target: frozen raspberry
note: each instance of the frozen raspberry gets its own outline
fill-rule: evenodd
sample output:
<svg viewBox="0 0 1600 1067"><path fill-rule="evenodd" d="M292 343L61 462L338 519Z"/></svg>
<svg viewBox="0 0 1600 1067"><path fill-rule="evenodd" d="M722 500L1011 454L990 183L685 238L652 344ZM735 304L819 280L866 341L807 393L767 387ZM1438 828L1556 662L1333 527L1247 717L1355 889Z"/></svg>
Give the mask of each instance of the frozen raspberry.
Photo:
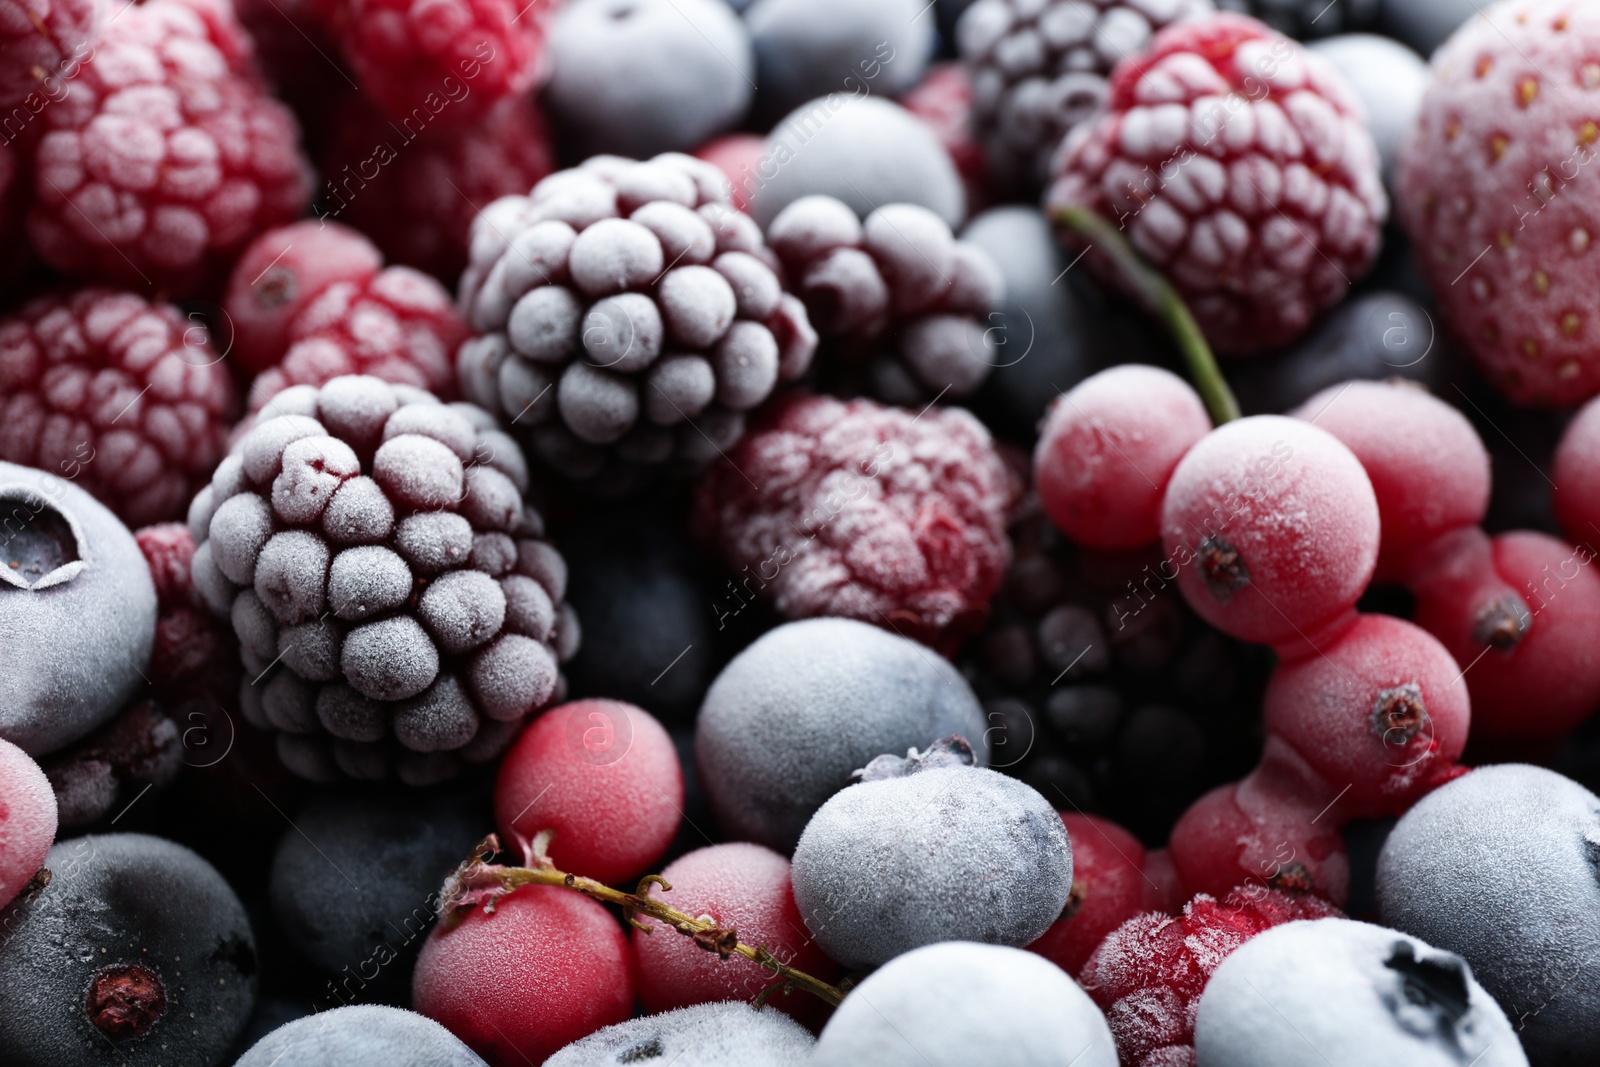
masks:
<svg viewBox="0 0 1600 1067"><path fill-rule="evenodd" d="M29 755L11 742L0 738L0 909L6 905L29 885L43 864L54 840L58 824L55 798L46 776Z"/></svg>
<svg viewBox="0 0 1600 1067"><path fill-rule="evenodd" d="M150 567L157 594L158 616L149 672L151 683L162 688L205 670L216 659L233 654L225 626L208 611L192 580L192 560L196 546L187 526L181 523L165 523L141 528L134 536Z"/></svg>
<svg viewBox="0 0 1600 1067"><path fill-rule="evenodd" d="M956 646L982 623L1010 556L1004 517L1017 488L983 426L963 410L930 409L918 416L866 400L846 401L806 395L785 401L699 487L699 520L735 568L748 568L784 617L843 616L882 626L941 648Z"/></svg>
<svg viewBox="0 0 1600 1067"><path fill-rule="evenodd" d="M393 772L410 784L432 783L500 755L528 714L559 698L564 686L557 663L576 651L577 620L563 604L566 564L543 536L540 515L522 502L529 472L519 449L482 410L466 404L444 405L423 391L365 376L346 376L319 387L295 386L278 394L196 497L188 517L197 545L191 568L195 584L213 612L230 617L247 671L240 707L252 724L275 731L282 761L301 777L379 779Z"/></svg>
<svg viewBox="0 0 1600 1067"><path fill-rule="evenodd" d="M0 0L0 109L14 119L13 109L21 105L35 114L61 94L63 83L77 77L81 63L93 54L98 10L95 0ZM8 137L15 134L8 128Z"/></svg>
<svg viewBox="0 0 1600 1067"><path fill-rule="evenodd" d="M1436 54L1420 120L1402 151L1398 194L1400 219L1417 246L1418 260L1451 327L1495 386L1516 402L1563 406L1576 404L1600 391L1600 359L1596 359L1596 338L1600 338L1600 298L1593 256L1600 197L1579 171L1593 160L1593 146L1600 134L1592 104L1600 76L1594 43L1600 32L1600 10L1576 0L1508 0L1466 23Z"/></svg>
<svg viewBox="0 0 1600 1067"><path fill-rule="evenodd" d="M1220 901L1202 893L1185 904L1181 917L1153 912L1127 920L1104 940L1084 967L1078 981L1105 1013L1116 1042L1120 1062L1127 1067L1167 1067L1193 1063L1194 1018L1207 980L1227 956L1259 932L1287 922L1341 915L1337 909L1314 897L1266 889L1236 890Z"/></svg>
<svg viewBox="0 0 1600 1067"><path fill-rule="evenodd" d="M1070 133L1053 165L1057 178L1047 194L1048 208L1087 207L1126 230L1134 246L1161 270L1186 299L1212 345L1229 353L1249 353L1290 342L1304 332L1320 312L1339 302L1376 259L1387 209L1376 148L1355 95L1331 63L1247 17L1224 14L1176 25L1156 36L1149 53L1120 63L1113 73L1108 111ZM1090 260L1104 274L1111 269L1096 253Z"/></svg>
<svg viewBox="0 0 1600 1067"><path fill-rule="evenodd" d="M1079 124L1098 115L1111 95L1108 81L1115 64L1124 59L1140 57L1150 47L1152 35L1176 21L1213 12L1213 0L979 0L966 9L956 27L956 43L972 82L974 129L982 142L993 178L1009 192L1034 195L1048 179L1051 159L1065 136Z"/></svg>
<svg viewBox="0 0 1600 1067"><path fill-rule="evenodd" d="M29 235L41 258L54 267L97 280L156 287L180 295L201 291L255 233L298 216L311 194L310 171L299 150L296 120L248 74L248 54L229 54L247 41L227 8L181 0L149 0L108 21L78 77L67 83L65 96L38 116L44 132L34 161L35 201L28 218Z"/></svg>
<svg viewBox="0 0 1600 1067"><path fill-rule="evenodd" d="M503 100L474 122L432 126L419 135L393 123L357 95L339 108L321 164L326 179L323 212L371 236L391 262L414 267L454 284L466 263L472 222L480 207L504 196L522 194L554 170L554 151L542 112L523 96Z"/></svg>
<svg viewBox="0 0 1600 1067"><path fill-rule="evenodd" d="M975 135L972 116L972 84L967 72L959 63L948 62L932 65L921 82L899 99L902 106L929 126L949 154L965 186L967 217L975 216L996 201L995 182L982 146Z"/></svg>
<svg viewBox="0 0 1600 1067"><path fill-rule="evenodd" d="M846 203L823 194L799 198L779 212L768 227L768 239L834 359L837 373L864 375L868 389L880 399L909 406L946 396L962 397L976 390L997 360L988 317L1003 295L1003 280L993 259L979 247L956 239L944 221L929 209L909 203L889 204L874 210L863 223Z"/></svg>
<svg viewBox="0 0 1600 1067"><path fill-rule="evenodd" d="M535 0L525 4L510 0L315 0L361 85L393 119L403 124L426 125L448 109L448 122L455 124L475 120L501 99L524 94L535 82L549 17L556 4L550 0Z"/></svg>
<svg viewBox="0 0 1600 1067"><path fill-rule="evenodd" d="M37 299L0 323L0 457L76 480L131 525L179 518L222 454L238 404L234 386L203 325L169 304L152 304L134 294L92 288Z"/></svg>
<svg viewBox="0 0 1600 1067"><path fill-rule="evenodd" d="M543 179L528 196L504 197L485 208L474 224L469 265L460 283L461 306L470 326L482 335L461 347L458 369L463 393L528 436L537 455L567 478L621 486L662 465L693 470L715 459L742 435L746 414L765 400L780 383L797 379L808 368L816 341L800 301L783 291L775 261L753 219L729 207L729 183L713 164L669 153L641 163L604 155Z"/></svg>

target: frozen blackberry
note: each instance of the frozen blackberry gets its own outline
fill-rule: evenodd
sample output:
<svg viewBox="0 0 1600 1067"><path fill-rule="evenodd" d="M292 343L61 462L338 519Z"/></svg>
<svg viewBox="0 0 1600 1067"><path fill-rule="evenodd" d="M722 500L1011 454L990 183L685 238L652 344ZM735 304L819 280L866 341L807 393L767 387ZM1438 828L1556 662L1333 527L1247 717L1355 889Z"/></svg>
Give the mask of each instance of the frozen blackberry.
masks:
<svg viewBox="0 0 1600 1067"><path fill-rule="evenodd" d="M523 455L486 412L469 404L441 404L430 393L364 376L344 376L317 388L297 385L277 395L190 506L189 524L197 545L192 565L195 583L213 611L230 616L247 670L240 706L252 724L278 732L278 753L292 772L311 779L381 779L393 773L409 784L430 784L499 755L526 716L558 698L565 686L558 665L577 649L577 618L563 604L566 564L544 537L542 518L521 499L529 477Z"/></svg>
<svg viewBox="0 0 1600 1067"><path fill-rule="evenodd" d="M835 365L831 370L863 376L867 390L886 402L912 406L940 397L962 397L975 391L998 360L988 317L1003 297L1003 277L990 255L976 245L957 240L943 220L928 208L906 203L882 205L860 222L850 205L827 195L810 195L789 204L771 221L767 236Z"/></svg>
<svg viewBox="0 0 1600 1067"><path fill-rule="evenodd" d="M777 266L754 220L729 206L729 182L715 166L687 156L667 153L642 163L603 155L540 181L528 196L505 197L489 205L474 223L469 262L459 290L463 315L480 336L463 344L457 362L462 391L468 398L507 419L540 457L569 479L617 484L652 468L697 468L727 450L742 433L747 412L765 400L779 383L796 379L809 367L816 340L802 303L781 286Z"/></svg>
<svg viewBox="0 0 1600 1067"><path fill-rule="evenodd" d="M979 0L966 9L956 25L956 44L972 80L974 126L984 145L995 181L1008 192L1035 198L1047 179L1050 160L1068 131L1103 108L1108 97L1109 72L1118 61L1145 51L1153 34L1178 19L1214 10L1212 0Z"/></svg>

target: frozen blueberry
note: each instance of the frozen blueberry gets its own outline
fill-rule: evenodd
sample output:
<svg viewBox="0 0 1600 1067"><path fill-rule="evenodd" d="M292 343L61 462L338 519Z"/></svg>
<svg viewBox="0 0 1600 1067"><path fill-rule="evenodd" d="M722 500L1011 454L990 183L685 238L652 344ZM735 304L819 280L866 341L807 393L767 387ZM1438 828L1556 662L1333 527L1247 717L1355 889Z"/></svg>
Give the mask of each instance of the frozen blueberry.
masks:
<svg viewBox="0 0 1600 1067"><path fill-rule="evenodd" d="M545 1067L609 1067L636 1064L670 1067L804 1067L814 1044L811 1033L787 1015L774 1009L757 1009L741 1001L707 1003L638 1018L604 1028L564 1048L545 1061Z"/></svg>
<svg viewBox="0 0 1600 1067"><path fill-rule="evenodd" d="M1310 49L1331 61L1346 78L1366 110L1369 128L1377 145L1385 182L1393 193L1400 148L1414 125L1431 78L1426 61L1410 48L1391 38L1365 33L1333 36L1311 44Z"/></svg>
<svg viewBox="0 0 1600 1067"><path fill-rule="evenodd" d="M20 1067L146 1067L217 1063L247 1022L255 997L258 965L254 940L243 906L219 873L195 853L170 841L139 833L74 838L54 845L45 862L53 878L37 896L17 900L0 915L6 938L0 948L0 1045L6 1063Z"/></svg>
<svg viewBox="0 0 1600 1067"><path fill-rule="evenodd" d="M1479 768L1427 796L1399 820L1380 854L1377 879L1380 914L1385 922L1464 957L1517 1026L1531 1059L1540 1064L1592 1064L1600 1037L1600 797L1553 771L1526 765L1510 764Z"/></svg>
<svg viewBox="0 0 1600 1067"><path fill-rule="evenodd" d="M955 228L965 216L965 189L947 152L927 125L892 101L836 92L801 104L769 134L766 153L758 164L751 211L764 227L786 206L805 195L825 194L842 201L863 218L884 204L908 203L927 207Z"/></svg>
<svg viewBox="0 0 1600 1067"><path fill-rule="evenodd" d="M708 690L697 721L696 758L702 781L718 820L730 838L755 841L786 853L793 848L813 813L875 756L925 747L940 738L957 733L974 741L980 764L987 759L983 713L968 684L948 661L921 645L862 622L835 617L787 623L767 633L729 663Z"/></svg>
<svg viewBox="0 0 1600 1067"><path fill-rule="evenodd" d="M396 1067L483 1067L484 1061L440 1024L417 1013L394 1007L371 1005L350 1005L299 1018L282 1026L265 1036L238 1060L235 1067Z"/></svg>
<svg viewBox="0 0 1600 1067"><path fill-rule="evenodd" d="M748 109L755 85L755 67L748 35L742 21L721 0L574 0L558 12L547 44L551 73L542 98L570 146L581 157L605 152L643 159L664 151L687 151L737 124Z"/></svg>
<svg viewBox="0 0 1600 1067"><path fill-rule="evenodd" d="M0 461L0 633L6 634L5 669L0 672L0 736L37 757L82 737L114 715L143 680L153 646L157 613L156 595L147 564L132 534L111 512L82 489L47 472Z"/></svg>
<svg viewBox="0 0 1600 1067"><path fill-rule="evenodd" d="M928 753L905 760L882 756L867 767L865 780L834 795L811 817L794 852L792 876L796 903L807 926L825 952L848 967L871 967L918 947L949 938L1022 947L1036 940L1061 914L1072 888L1072 852L1061 818L1043 796L1020 780L945 757L941 742Z"/></svg>
<svg viewBox="0 0 1600 1067"><path fill-rule="evenodd" d="M1482 13L1482 0L1381 0L1379 24L1384 31L1404 42L1423 56L1431 56L1434 50L1469 19Z"/></svg>
<svg viewBox="0 0 1600 1067"><path fill-rule="evenodd" d="M1199 1003L1194 1035L1198 1067L1278 1067L1289 1063L1325 1064L1329 1067L1386 1067L1397 1063L1422 1067L1519 1067L1529 1063L1504 1013L1460 957L1393 930L1340 917L1291 922L1262 932L1231 953L1211 976Z"/></svg>
<svg viewBox="0 0 1600 1067"><path fill-rule="evenodd" d="M864 1064L903 1067L963 1067L984 1063L1030 1067L1116 1067L1118 1060L1112 1036L1102 1013L1070 977L1043 957L1016 948L949 940L901 955L863 980L848 995L821 1032L811 1062L814 1067L853 1067Z"/></svg>
<svg viewBox="0 0 1600 1067"><path fill-rule="evenodd" d="M771 123L809 100L835 92L896 97L915 86L923 76L934 46L935 24L922 0L757 0L743 13L755 52L758 71L756 101L757 118Z"/></svg>

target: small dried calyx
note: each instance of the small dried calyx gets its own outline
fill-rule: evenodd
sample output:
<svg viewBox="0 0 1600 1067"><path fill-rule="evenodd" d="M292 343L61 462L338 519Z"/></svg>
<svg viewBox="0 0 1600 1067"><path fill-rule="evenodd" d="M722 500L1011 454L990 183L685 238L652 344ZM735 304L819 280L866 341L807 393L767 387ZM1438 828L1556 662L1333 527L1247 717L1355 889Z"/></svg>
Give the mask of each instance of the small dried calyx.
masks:
<svg viewBox="0 0 1600 1067"><path fill-rule="evenodd" d="M154 970L142 964L115 964L103 968L92 978L85 1000L85 1011L91 1021L100 1031L113 1040L121 1040L143 1036L155 1025L165 1011L166 997L163 984Z"/></svg>
<svg viewBox="0 0 1600 1067"><path fill-rule="evenodd" d="M1474 616L1473 637L1478 643L1502 650L1513 648L1531 626L1532 618L1525 603L1517 596L1504 596L1488 602L1479 607Z"/></svg>

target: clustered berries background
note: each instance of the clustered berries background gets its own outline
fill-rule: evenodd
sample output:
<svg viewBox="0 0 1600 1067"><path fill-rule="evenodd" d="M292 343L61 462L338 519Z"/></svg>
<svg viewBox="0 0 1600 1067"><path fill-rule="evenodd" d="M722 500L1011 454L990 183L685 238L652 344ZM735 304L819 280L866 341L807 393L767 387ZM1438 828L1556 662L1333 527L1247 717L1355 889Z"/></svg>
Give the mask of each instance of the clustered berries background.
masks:
<svg viewBox="0 0 1600 1067"><path fill-rule="evenodd" d="M1570 1067L1600 1063L1600 400L1600 9L1579 0L0 0L0 1063L10 1067L835 1067L1370 1067Z"/></svg>

